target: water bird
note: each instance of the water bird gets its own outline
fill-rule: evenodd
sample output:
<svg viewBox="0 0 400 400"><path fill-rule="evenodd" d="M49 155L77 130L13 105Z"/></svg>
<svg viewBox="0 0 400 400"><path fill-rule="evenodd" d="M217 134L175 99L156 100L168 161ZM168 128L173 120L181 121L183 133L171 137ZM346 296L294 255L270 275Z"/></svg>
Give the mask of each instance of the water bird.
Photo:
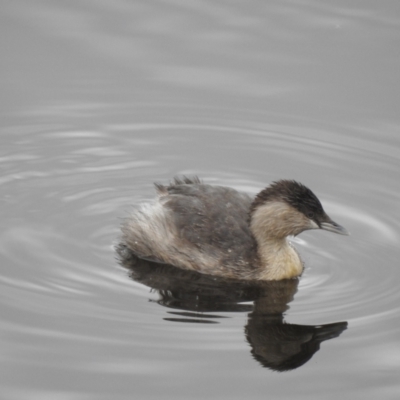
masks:
<svg viewBox="0 0 400 400"><path fill-rule="evenodd" d="M253 198L247 194L228 187L205 184L197 177L175 177L169 185L155 184L158 197L152 202L144 204L123 222L121 242L136 256L149 261L165 263L181 268L207 274L242 280L278 280L294 278L302 274L304 265L297 251L288 240L288 236L296 236L305 230L320 229L344 235L348 234L345 228L333 221L325 212L318 198L309 188L294 180L277 180L264 189Z"/></svg>

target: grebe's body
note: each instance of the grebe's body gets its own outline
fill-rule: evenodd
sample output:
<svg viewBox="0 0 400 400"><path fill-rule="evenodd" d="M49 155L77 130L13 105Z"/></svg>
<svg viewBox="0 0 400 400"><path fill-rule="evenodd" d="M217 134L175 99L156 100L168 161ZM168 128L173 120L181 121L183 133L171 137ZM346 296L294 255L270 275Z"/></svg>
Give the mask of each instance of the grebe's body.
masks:
<svg viewBox="0 0 400 400"><path fill-rule="evenodd" d="M204 184L197 178L176 179L168 186L156 184L158 198L152 203L144 205L125 221L122 227L122 242L139 257L165 263L202 273L238 279L275 280L297 277L302 273L303 264L297 252L288 242L287 237L291 235L297 235L305 230L321 228L346 235L345 229L331 220L326 214L316 196L306 187L294 181L282 180L274 183L262 191L254 198L230 188Z"/></svg>

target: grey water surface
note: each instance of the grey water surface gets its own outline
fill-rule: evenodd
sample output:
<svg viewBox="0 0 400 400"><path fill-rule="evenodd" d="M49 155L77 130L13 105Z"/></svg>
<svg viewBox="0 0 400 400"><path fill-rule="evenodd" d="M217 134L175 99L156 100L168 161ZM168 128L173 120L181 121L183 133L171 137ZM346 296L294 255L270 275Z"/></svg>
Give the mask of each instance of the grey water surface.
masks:
<svg viewBox="0 0 400 400"><path fill-rule="evenodd" d="M13 400L162 399L398 399L400 395L400 177L400 2L302 0L298 1L102 0L96 1L18 0L2 2L0 17L1 71L0 146L0 325L1 349L0 398ZM321 200L328 214L352 233L347 237L311 230L292 240L304 260L306 269L297 286L247 286L240 283L229 285L200 276L189 276L162 266L134 265L121 261L116 251L121 220L138 205L154 196L153 182L167 183L175 175L199 175L205 182L230 186L253 194L278 178L296 179L310 187Z"/></svg>

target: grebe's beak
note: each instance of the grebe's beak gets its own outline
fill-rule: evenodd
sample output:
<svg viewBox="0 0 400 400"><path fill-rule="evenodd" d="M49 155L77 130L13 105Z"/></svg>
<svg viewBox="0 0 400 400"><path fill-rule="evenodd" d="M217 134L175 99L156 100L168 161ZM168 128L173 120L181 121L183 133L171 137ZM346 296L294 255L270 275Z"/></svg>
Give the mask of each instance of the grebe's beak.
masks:
<svg viewBox="0 0 400 400"><path fill-rule="evenodd" d="M343 227L332 220L328 217L326 217L328 218L324 221L320 223L320 228L324 230L332 232L343 235L349 235L350 233Z"/></svg>

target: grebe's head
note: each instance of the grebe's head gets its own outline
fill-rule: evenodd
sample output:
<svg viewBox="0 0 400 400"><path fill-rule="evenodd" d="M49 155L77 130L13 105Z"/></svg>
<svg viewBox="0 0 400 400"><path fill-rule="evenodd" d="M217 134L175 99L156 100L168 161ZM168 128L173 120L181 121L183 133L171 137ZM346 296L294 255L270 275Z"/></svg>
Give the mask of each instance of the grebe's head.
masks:
<svg viewBox="0 0 400 400"><path fill-rule="evenodd" d="M325 212L319 200L311 190L302 184L292 180L280 180L273 183L257 195L251 207L250 216L252 222L256 219L269 219L274 221L274 225L269 224L269 228L279 237L293 235L297 235L305 230L312 229L321 229L344 235L348 235L347 230L332 220Z"/></svg>

